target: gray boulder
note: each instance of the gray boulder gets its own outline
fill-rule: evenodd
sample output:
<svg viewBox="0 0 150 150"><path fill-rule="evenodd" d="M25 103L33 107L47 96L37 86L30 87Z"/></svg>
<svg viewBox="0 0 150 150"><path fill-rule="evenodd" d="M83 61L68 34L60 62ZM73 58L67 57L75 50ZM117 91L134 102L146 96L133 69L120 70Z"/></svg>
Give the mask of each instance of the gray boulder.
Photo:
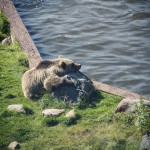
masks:
<svg viewBox="0 0 150 150"><path fill-rule="evenodd" d="M19 149L20 149L20 144L16 141L12 142L11 142L8 147L8 148L12 150Z"/></svg>
<svg viewBox="0 0 150 150"><path fill-rule="evenodd" d="M134 113L136 110L136 106L140 105L141 100L140 99L126 98L124 99L119 103L117 107L116 112L121 112ZM150 101L148 100L143 100L143 104L146 106L150 107Z"/></svg>
<svg viewBox="0 0 150 150"><path fill-rule="evenodd" d="M149 132L143 136L142 139L140 146L140 149L138 150L150 150L150 132Z"/></svg>
<svg viewBox="0 0 150 150"><path fill-rule="evenodd" d="M6 108L10 111L13 111L21 113L26 113L26 111L24 109L22 104L13 104L15 105L10 105Z"/></svg>
<svg viewBox="0 0 150 150"><path fill-rule="evenodd" d="M65 77L73 82L73 84L67 85L69 84L60 86L53 91L52 90L52 95L53 97L67 101L75 102L82 99L82 98L89 97L90 97L94 90L95 89L91 80L83 74L82 73L78 71L79 72L68 73L70 74L65 75Z"/></svg>
<svg viewBox="0 0 150 150"><path fill-rule="evenodd" d="M66 110L63 109L46 109L42 111L42 114L45 116L58 116Z"/></svg>

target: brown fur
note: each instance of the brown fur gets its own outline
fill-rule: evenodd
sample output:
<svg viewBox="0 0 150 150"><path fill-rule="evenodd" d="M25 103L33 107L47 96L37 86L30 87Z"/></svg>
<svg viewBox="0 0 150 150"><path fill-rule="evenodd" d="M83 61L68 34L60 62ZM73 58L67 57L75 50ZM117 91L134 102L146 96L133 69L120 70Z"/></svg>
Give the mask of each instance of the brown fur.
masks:
<svg viewBox="0 0 150 150"><path fill-rule="evenodd" d="M71 84L71 81L70 81L64 77L63 76L68 73L76 71L79 71L82 65L74 63L73 61L65 58L61 56L61 57L58 58L52 61L45 60L39 63L36 68L31 69L26 72L25 73L22 78L22 89L25 97L32 99L33 98L37 98L42 94L44 89L48 90L49 91L53 90L54 88L59 86L62 84Z"/></svg>
<svg viewBox="0 0 150 150"><path fill-rule="evenodd" d="M44 69L45 67L45 69L52 65L52 61L44 60L45 61L41 61L36 67L36 69Z"/></svg>
<svg viewBox="0 0 150 150"><path fill-rule="evenodd" d="M55 76L50 76L44 80L44 88L48 91L53 91L60 86L68 84L70 85L74 83L72 81L67 79L68 78L62 77L61 77L54 75Z"/></svg>

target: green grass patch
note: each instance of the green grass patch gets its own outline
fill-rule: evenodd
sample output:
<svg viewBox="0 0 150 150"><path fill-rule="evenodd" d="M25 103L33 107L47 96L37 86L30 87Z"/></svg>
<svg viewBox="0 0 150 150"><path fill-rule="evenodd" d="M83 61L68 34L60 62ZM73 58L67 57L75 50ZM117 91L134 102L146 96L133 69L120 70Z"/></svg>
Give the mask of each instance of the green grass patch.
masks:
<svg viewBox="0 0 150 150"><path fill-rule="evenodd" d="M98 91L101 96L99 100L92 102L92 97L87 103L85 100L81 101L77 104L74 104L54 99L47 94L47 93L37 101L32 101L25 98L22 91L21 86L21 78L23 74L28 68L28 63L27 59L25 55L20 48L18 44L13 45L9 46L5 46L0 44L0 57L1 55L0 64L0 103L1 101L0 110L0 149L7 149L10 142L17 140L21 145L21 150L51 150L82 150L86 149L97 150L138 150L141 138L141 132L138 125L135 125L135 121L137 117L137 114L129 115L123 113L115 114L114 112L116 107L121 100L121 98L110 94ZM48 108L60 108L65 109L65 113L63 113L57 117L44 117L42 114L42 110ZM24 107L27 113L27 115L11 112L7 110L7 106L12 104L23 104ZM66 112L72 109L75 109L76 115L68 119L64 117ZM144 124L142 122L142 117L138 117L138 124L140 121L143 128ZM139 108L139 113L141 111Z"/></svg>
<svg viewBox="0 0 150 150"><path fill-rule="evenodd" d="M59 120L55 117L44 117L42 121L42 124L45 126L50 127L57 126L55 125L59 124Z"/></svg>
<svg viewBox="0 0 150 150"><path fill-rule="evenodd" d="M8 20L7 22L7 18L1 13L0 14L0 43L4 38L8 37L9 33L10 35L10 30L9 25L10 27Z"/></svg>
<svg viewBox="0 0 150 150"><path fill-rule="evenodd" d="M81 115L80 114L76 114L72 117L64 119L64 121L63 121L65 125L67 125L68 126L77 124L77 122L81 117Z"/></svg>

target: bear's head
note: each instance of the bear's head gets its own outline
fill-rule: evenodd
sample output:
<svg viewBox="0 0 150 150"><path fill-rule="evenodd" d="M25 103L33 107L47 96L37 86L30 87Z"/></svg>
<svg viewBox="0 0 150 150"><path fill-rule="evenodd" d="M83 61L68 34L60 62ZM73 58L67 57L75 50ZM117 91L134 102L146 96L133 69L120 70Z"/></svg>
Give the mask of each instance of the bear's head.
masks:
<svg viewBox="0 0 150 150"><path fill-rule="evenodd" d="M63 57L64 56L59 56L57 60L56 61L58 62L58 66L60 69L61 71L62 69L63 74L66 74L67 73L79 71L81 67L81 64L78 64L71 60Z"/></svg>

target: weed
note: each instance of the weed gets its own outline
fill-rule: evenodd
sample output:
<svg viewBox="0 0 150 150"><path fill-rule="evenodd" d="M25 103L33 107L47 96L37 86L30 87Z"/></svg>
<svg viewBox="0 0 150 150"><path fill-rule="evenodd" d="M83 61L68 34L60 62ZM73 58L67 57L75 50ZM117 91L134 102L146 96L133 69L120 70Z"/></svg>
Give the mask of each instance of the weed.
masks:
<svg viewBox="0 0 150 150"><path fill-rule="evenodd" d="M41 109L49 108L53 108L54 107L60 109L64 108L62 109L68 109L72 108L72 106L71 102L64 102L64 101L53 98L50 94L44 94L44 95L39 101L39 102Z"/></svg>
<svg viewBox="0 0 150 150"><path fill-rule="evenodd" d="M53 117L46 117L42 120L42 124L45 126L50 127L56 126L59 122L59 120L57 118Z"/></svg>
<svg viewBox="0 0 150 150"><path fill-rule="evenodd" d="M81 98L82 99L78 101L76 107L79 109L85 109L89 107L94 108L95 108L97 103L100 102L101 99L103 98L100 91L96 90L94 90L90 97L85 96Z"/></svg>
<svg viewBox="0 0 150 150"><path fill-rule="evenodd" d="M0 116L0 117L4 118L16 116L14 117L20 117L24 114L22 113L11 111L6 110L3 112L2 113Z"/></svg>
<svg viewBox="0 0 150 150"><path fill-rule="evenodd" d="M19 65L26 67L29 67L29 63L27 58L25 57L19 57L18 60ZM23 56L24 56L24 55L23 54Z"/></svg>
<svg viewBox="0 0 150 150"><path fill-rule="evenodd" d="M4 38L8 37L8 36L10 33L10 28L9 27L10 25L6 17L1 13L0 14L0 40L1 42Z"/></svg>
<svg viewBox="0 0 150 150"><path fill-rule="evenodd" d="M97 120L95 121L100 122L104 122L111 123L113 120L113 113L105 113L101 115L100 114Z"/></svg>
<svg viewBox="0 0 150 150"><path fill-rule="evenodd" d="M136 118L135 123L138 127L138 128L141 132L142 133L143 133L150 130L150 108L146 107L144 104L143 100L140 101L140 106L139 104L136 108Z"/></svg>
<svg viewBox="0 0 150 150"><path fill-rule="evenodd" d="M19 142L24 142L29 140L29 133L32 132L28 129L21 128L17 130L13 133L11 134L13 135L11 135L13 139L18 141Z"/></svg>
<svg viewBox="0 0 150 150"><path fill-rule="evenodd" d="M75 116L68 118L66 118L63 122L64 124L68 126L77 124L77 119L78 121L81 117L81 115L79 114L75 114Z"/></svg>
<svg viewBox="0 0 150 150"><path fill-rule="evenodd" d="M27 106L23 106L24 109L27 115L33 115L34 113L34 111L30 108Z"/></svg>
<svg viewBox="0 0 150 150"><path fill-rule="evenodd" d="M0 116L0 117L5 118L13 116L13 113L9 111L4 111Z"/></svg>
<svg viewBox="0 0 150 150"><path fill-rule="evenodd" d="M114 143L110 148L110 150L125 150L126 142L126 140L124 139L117 139Z"/></svg>
<svg viewBox="0 0 150 150"><path fill-rule="evenodd" d="M9 94L4 97L7 99L13 99L17 97L17 96L13 94Z"/></svg>
<svg viewBox="0 0 150 150"><path fill-rule="evenodd" d="M119 113L118 113L114 115L114 118L115 120L120 122L128 126L133 125L134 125L135 120L136 116L135 114Z"/></svg>

